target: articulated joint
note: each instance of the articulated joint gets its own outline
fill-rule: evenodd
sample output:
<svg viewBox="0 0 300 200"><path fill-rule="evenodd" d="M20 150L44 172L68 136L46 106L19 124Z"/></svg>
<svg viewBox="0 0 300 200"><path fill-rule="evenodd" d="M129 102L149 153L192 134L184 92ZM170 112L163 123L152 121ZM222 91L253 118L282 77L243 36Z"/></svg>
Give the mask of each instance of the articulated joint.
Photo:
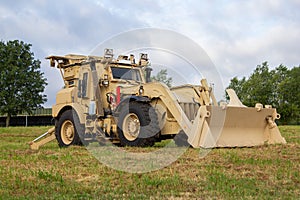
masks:
<svg viewBox="0 0 300 200"><path fill-rule="evenodd" d="M276 126L275 122L272 116L268 116L267 118L266 116L266 120L270 129L275 128L273 127L277 127Z"/></svg>
<svg viewBox="0 0 300 200"><path fill-rule="evenodd" d="M266 120L270 129L271 129L277 126L275 122L275 119L280 119L280 114L276 114L275 117L269 116L266 117Z"/></svg>
<svg viewBox="0 0 300 200"><path fill-rule="evenodd" d="M205 109L206 110L201 110L200 117L201 118L205 117L206 118L210 117L211 113Z"/></svg>

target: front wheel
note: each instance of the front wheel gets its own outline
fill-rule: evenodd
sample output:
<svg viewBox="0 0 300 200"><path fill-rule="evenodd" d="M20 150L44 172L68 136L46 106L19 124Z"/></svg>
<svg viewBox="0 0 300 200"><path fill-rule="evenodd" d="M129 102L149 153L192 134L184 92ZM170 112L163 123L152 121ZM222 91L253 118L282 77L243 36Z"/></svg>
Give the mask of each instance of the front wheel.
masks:
<svg viewBox="0 0 300 200"><path fill-rule="evenodd" d="M120 142L122 146L138 146L142 147L149 146L153 146L156 140L157 135L158 135L160 130L159 128L157 114L152 106L146 103L134 102L130 102L128 107L121 110L118 121L118 135Z"/></svg>
<svg viewBox="0 0 300 200"><path fill-rule="evenodd" d="M74 117L78 117L77 116L75 112L71 110L66 110L68 111L63 112L56 124L56 133L55 131L56 138L60 147L66 147L72 145L81 145L80 137L79 137L74 121Z"/></svg>

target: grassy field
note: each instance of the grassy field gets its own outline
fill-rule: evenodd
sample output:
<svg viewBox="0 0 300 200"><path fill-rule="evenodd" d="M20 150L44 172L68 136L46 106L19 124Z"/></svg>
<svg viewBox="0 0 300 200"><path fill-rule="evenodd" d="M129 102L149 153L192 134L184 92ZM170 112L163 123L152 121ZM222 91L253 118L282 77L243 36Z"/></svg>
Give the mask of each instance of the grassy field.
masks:
<svg viewBox="0 0 300 200"><path fill-rule="evenodd" d="M158 171L140 174L133 174L114 170L102 164L96 159L83 147L75 147L60 149L55 142L51 142L37 151L30 150L26 143L47 130L50 127L22 127L0 128L0 199L298 199L300 195L300 126L281 126L280 130L288 143L284 145L273 145L250 148L240 148L214 149L203 159L199 159L199 150L190 148L174 163ZM140 148L131 148L132 151L140 151ZM149 150L154 150L159 147L153 147Z"/></svg>

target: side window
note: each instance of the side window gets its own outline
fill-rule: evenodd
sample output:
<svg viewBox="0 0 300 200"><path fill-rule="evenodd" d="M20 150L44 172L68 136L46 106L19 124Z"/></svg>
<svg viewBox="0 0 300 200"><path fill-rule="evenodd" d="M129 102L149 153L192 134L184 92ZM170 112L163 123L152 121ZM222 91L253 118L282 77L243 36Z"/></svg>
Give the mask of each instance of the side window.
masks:
<svg viewBox="0 0 300 200"><path fill-rule="evenodd" d="M86 71L83 75L82 86L82 97L86 97L87 95L87 88L88 74Z"/></svg>
<svg viewBox="0 0 300 200"><path fill-rule="evenodd" d="M78 87L78 97L80 98L87 97L87 90L88 76L88 72L85 72L83 75L83 79L81 80L79 80Z"/></svg>
<svg viewBox="0 0 300 200"><path fill-rule="evenodd" d="M82 90L81 92L82 88L82 80L79 80L78 83L78 97L81 98L82 96Z"/></svg>
<svg viewBox="0 0 300 200"><path fill-rule="evenodd" d="M135 70L131 71L133 72L133 77L135 77L134 80L141 82L141 79L139 70Z"/></svg>

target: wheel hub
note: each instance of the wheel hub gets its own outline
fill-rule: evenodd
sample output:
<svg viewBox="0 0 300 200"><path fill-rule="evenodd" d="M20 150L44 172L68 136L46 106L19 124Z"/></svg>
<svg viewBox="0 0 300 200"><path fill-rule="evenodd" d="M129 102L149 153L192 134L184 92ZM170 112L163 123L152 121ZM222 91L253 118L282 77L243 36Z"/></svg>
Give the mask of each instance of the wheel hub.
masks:
<svg viewBox="0 0 300 200"><path fill-rule="evenodd" d="M132 113L130 113L124 118L123 125L123 130L124 136L125 136L127 140L132 141L136 139L138 137L140 129L140 122L136 114Z"/></svg>
<svg viewBox="0 0 300 200"><path fill-rule="evenodd" d="M71 144L74 139L74 127L72 121L68 120L66 120L62 125L61 131L60 135L61 133L61 138L63 142L67 145Z"/></svg>

